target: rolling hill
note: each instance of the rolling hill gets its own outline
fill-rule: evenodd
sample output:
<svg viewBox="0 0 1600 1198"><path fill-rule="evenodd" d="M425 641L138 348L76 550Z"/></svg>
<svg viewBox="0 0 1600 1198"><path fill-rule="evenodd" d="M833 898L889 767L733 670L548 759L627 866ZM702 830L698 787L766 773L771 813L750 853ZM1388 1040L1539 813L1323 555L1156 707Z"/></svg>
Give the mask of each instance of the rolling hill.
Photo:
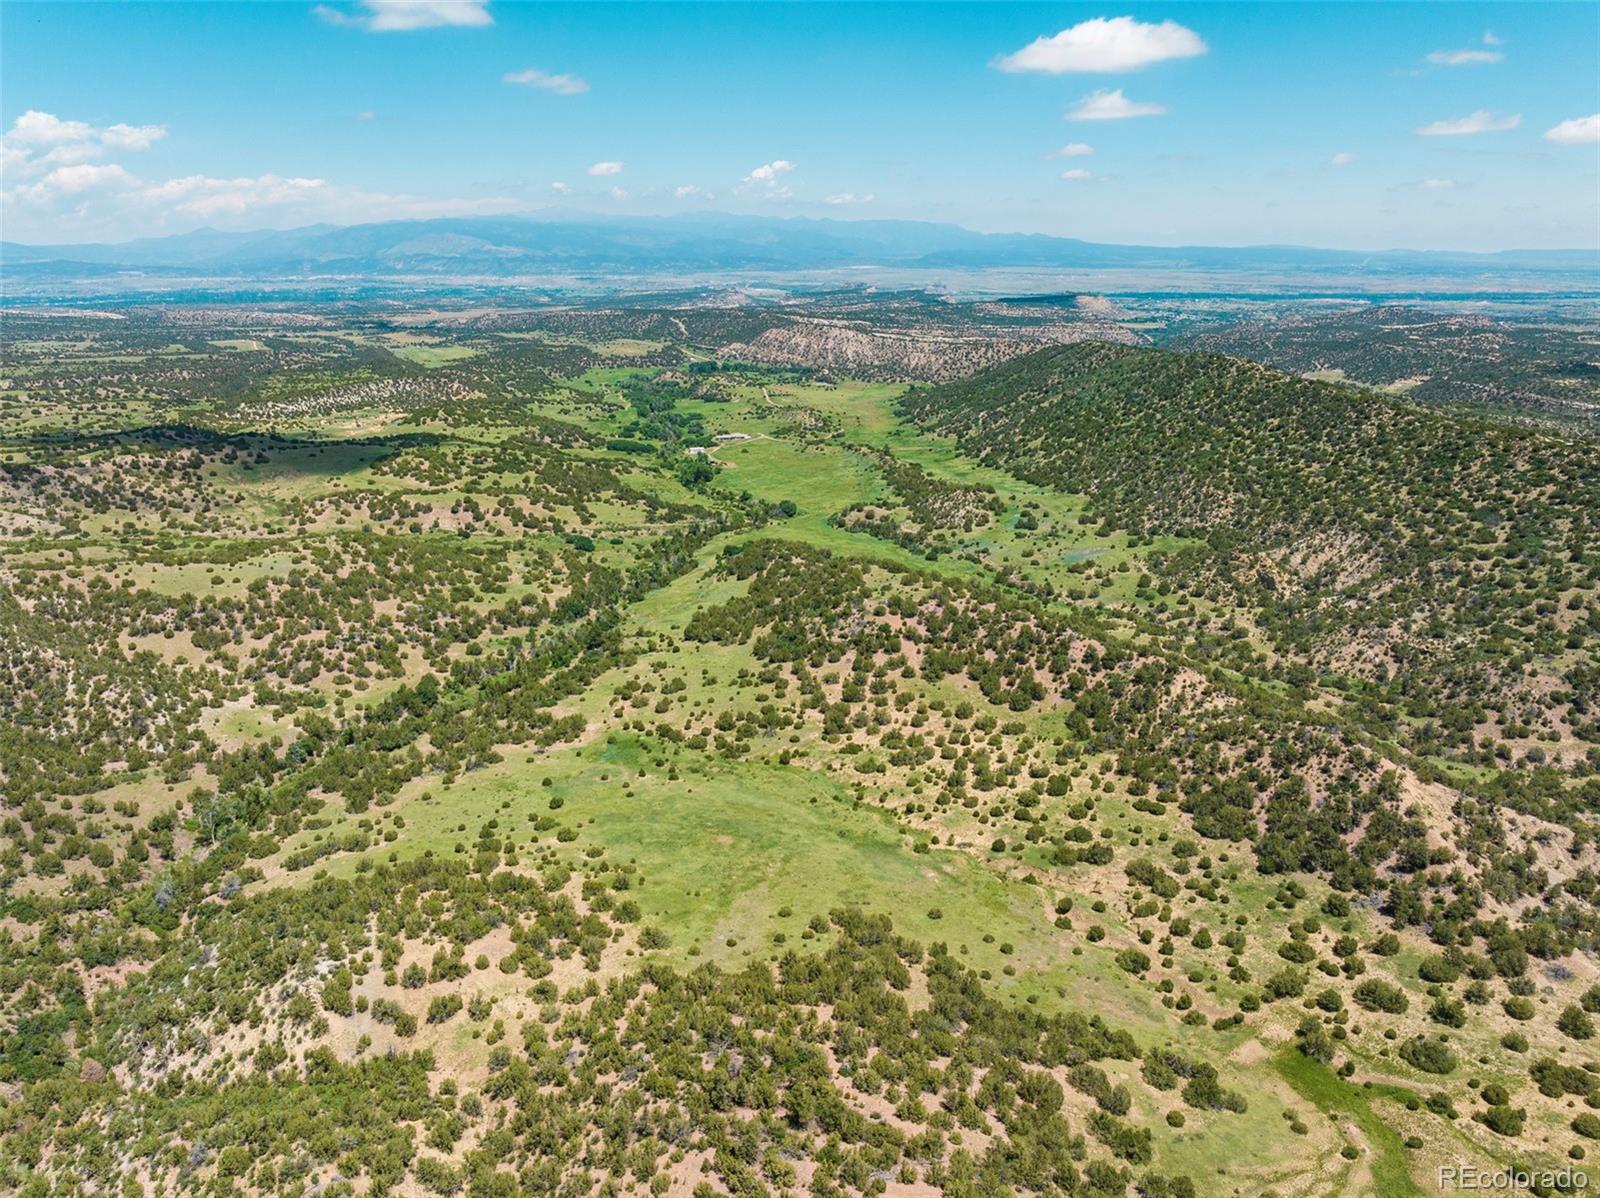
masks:
<svg viewBox="0 0 1600 1198"><path fill-rule="evenodd" d="M1370 253L1287 246L1226 247L1113 245L1035 234L979 233L954 225L920 221L787 219L709 214L674 217L571 216L446 218L233 233L210 229L119 244L26 245L0 242L0 267L14 280L101 277L108 269L205 277L406 276L508 277L577 272L640 273L807 270L870 266L959 270L1006 267L1284 272L1341 272L1375 278L1450 277L1471 288L1534 274L1592 285L1597 272L1595 254L1578 251L1514 251L1491 254L1397 251Z"/></svg>
<svg viewBox="0 0 1600 1198"><path fill-rule="evenodd" d="M928 430L954 436L963 451L1027 479L1090 496L1089 511L1103 526L1169 546L1152 558L1153 572L1170 585L1251 614L1253 627L1278 658L1385 694L1421 724L1422 744L1465 744L1481 724L1519 725L1520 702L1540 709L1534 724L1551 731L1577 725L1600 737L1589 655L1600 632L1596 603L1600 451L1590 439L1558 436L1346 386L1303 379L1239 359L1099 344L1041 350L955 383L910 392L902 410Z"/></svg>

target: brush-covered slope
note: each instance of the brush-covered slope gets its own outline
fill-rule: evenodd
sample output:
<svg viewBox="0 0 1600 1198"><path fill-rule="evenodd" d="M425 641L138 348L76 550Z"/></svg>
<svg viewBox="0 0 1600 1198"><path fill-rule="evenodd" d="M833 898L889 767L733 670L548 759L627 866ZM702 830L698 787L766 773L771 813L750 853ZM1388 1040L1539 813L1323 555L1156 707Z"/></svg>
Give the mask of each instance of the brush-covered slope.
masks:
<svg viewBox="0 0 1600 1198"><path fill-rule="evenodd" d="M1600 652L1600 445L1426 408L1350 387L1305 380L1237 359L1106 345L1079 345L1041 351L956 383L909 393L903 410L924 429L955 436L963 451L1030 480L1089 496L1088 517L1169 546L1149 560L1163 583L1248 613L1269 652L1379 698L1397 729L1414 719L1424 749L1533 754L1536 765L1560 743L1576 755L1599 738L1595 664ZM1514 743L1490 745L1491 731Z"/></svg>
<svg viewBox="0 0 1600 1198"><path fill-rule="evenodd" d="M1435 1191L1440 1165L1554 1170L1599 1142L1600 766L1574 731L1531 723L1579 705L1535 690L1448 745L1414 709L1428 692L1313 672L1266 639L1292 646L1292 610L1340 612L1283 564L1319 524L1292 504L1252 524L1265 497L1335 481L1370 507L1386 493L1342 480L1346 461L1278 414L1277 449L1228 406L1241 395L1159 391L1195 367L1276 380L1220 360L1083 351L1034 363L1126 365L1126 396L1078 401L1029 375L970 400L995 428L1038 418L1040 434L1011 443L974 419L969 444L1047 479L1081 419L1100 418L1078 476L1043 485L979 462L894 415L904 385L706 358L736 322L687 310L398 314L381 305L220 312L179 305L8 316L0 398L0 1194L292 1198L1070 1198L1410 1198ZM1520 586L1562 552L1575 580L1594 565L1584 541L1548 548L1549 486L1508 487L1497 539L1449 540L1401 582L1486 561L1516 588L1503 620L1576 620L1587 612ZM1146 533L1145 454L1212 496ZM1500 666L1524 687L1585 660L1578 644ZM967 414L961 387L911 398L925 420ZM875 329L927 328L914 302L893 302ZM1359 396L1290 388L1349 408L1320 437L1345 435ZM1139 515L1139 534L1096 530L1121 504ZM1561 446L1509 440L1508 464Z"/></svg>

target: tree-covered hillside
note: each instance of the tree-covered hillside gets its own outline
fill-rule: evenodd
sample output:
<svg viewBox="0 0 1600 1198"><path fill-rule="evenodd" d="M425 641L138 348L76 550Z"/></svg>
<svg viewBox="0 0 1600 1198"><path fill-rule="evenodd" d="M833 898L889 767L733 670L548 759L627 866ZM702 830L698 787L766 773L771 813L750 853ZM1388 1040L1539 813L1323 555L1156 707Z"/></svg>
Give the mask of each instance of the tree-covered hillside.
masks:
<svg viewBox="0 0 1600 1198"><path fill-rule="evenodd" d="M1412 722L1418 747L1470 759L1483 752L1546 759L1543 737L1600 742L1596 661L1600 637L1600 444L1419 406L1357 388L1300 379L1239 359L1102 345L1042 350L958 383L907 393L902 410L926 429L955 436L964 452L1030 480L1085 494L1102 531L1121 529L1165 548L1149 558L1154 575L1189 594L1235 607L1259 634L1270 656L1333 678L1354 698L1375 697Z"/></svg>
<svg viewBox="0 0 1600 1198"><path fill-rule="evenodd" d="M876 357L854 378L831 362L728 358L728 337L766 324L735 312L265 304L11 313L0 355L0 1193L36 1198L526 1198L1268 1198L1415 1198L1448 1162L1495 1168L1580 1164L1600 1136L1600 909L1595 446L1290 378L1243 362L1094 345L1047 351L933 390L909 384L972 366L932 301L860 295L850 318L890 341L916 330L918 369Z"/></svg>

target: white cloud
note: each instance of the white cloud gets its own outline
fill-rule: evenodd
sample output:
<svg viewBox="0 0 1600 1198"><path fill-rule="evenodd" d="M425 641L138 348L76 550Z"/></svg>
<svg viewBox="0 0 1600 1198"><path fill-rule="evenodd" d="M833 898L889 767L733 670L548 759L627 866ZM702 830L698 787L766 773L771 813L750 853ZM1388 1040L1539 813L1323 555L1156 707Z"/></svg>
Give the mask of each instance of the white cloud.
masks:
<svg viewBox="0 0 1600 1198"><path fill-rule="evenodd" d="M371 110L364 110L356 114L356 119L361 122L371 122L375 120L377 114Z"/></svg>
<svg viewBox="0 0 1600 1198"><path fill-rule="evenodd" d="M1453 50L1438 50L1427 54L1427 61L1433 65L1454 66L1489 65L1502 61L1504 57L1501 51L1484 49L1455 49Z"/></svg>
<svg viewBox="0 0 1600 1198"><path fill-rule="evenodd" d="M628 192L623 188L619 186L613 186L609 192L610 197L615 201L622 201L628 199Z"/></svg>
<svg viewBox="0 0 1600 1198"><path fill-rule="evenodd" d="M1357 156L1354 152L1342 151L1333 155L1329 161L1331 165L1340 167L1349 165L1357 160Z"/></svg>
<svg viewBox="0 0 1600 1198"><path fill-rule="evenodd" d="M55 169L45 176L44 183L66 193L70 194L112 186L127 186L136 182L135 177L118 164L80 164Z"/></svg>
<svg viewBox="0 0 1600 1198"><path fill-rule="evenodd" d="M758 195L771 199L788 199L792 194L791 189L781 183L781 177L797 168L795 163L782 159L776 159L755 168L741 180L735 191L742 192L756 191Z"/></svg>
<svg viewBox="0 0 1600 1198"><path fill-rule="evenodd" d="M166 135L165 126L153 125L133 126L125 124L111 125L103 130L100 136L101 143L109 149L129 151L142 151L148 149L153 143Z"/></svg>
<svg viewBox="0 0 1600 1198"><path fill-rule="evenodd" d="M832 206L840 206L871 203L875 198L874 194L869 193L863 195L850 192L829 194L823 198L823 203Z"/></svg>
<svg viewBox="0 0 1600 1198"><path fill-rule="evenodd" d="M743 180L748 183L774 183L779 176L795 169L795 164L786 160L779 159L757 167Z"/></svg>
<svg viewBox="0 0 1600 1198"><path fill-rule="evenodd" d="M239 228L281 227L319 222L348 223L375 220L500 213L526 210L522 201L500 197L439 199L369 191L316 178L264 175L222 178L196 174L160 181L144 180L117 163L75 162L40 168L40 163L66 146L103 143L99 132L71 129L75 122L57 122L56 126L34 119L23 124L24 136L46 134L57 142L50 152L38 158L6 139L3 147L9 175L22 159L23 180L0 191L0 201L8 206L9 226L40 240L81 240L91 234L122 236L159 233L211 224ZM109 142L137 149L154 139L149 127L122 127ZM64 128L89 141L61 143Z"/></svg>
<svg viewBox="0 0 1600 1198"><path fill-rule="evenodd" d="M55 168L36 181L22 185L1 194L9 200L39 206L48 205L63 197L79 197L88 193L131 189L138 185L138 179L118 164L93 164L83 163Z"/></svg>
<svg viewBox="0 0 1600 1198"><path fill-rule="evenodd" d="M143 151L166 135L166 127L159 125L132 125L120 123L99 129L81 121L63 120L50 113L29 109L18 117L2 139L6 145L27 150L45 149L47 154L75 147L88 148L97 154L107 150Z"/></svg>
<svg viewBox="0 0 1600 1198"><path fill-rule="evenodd" d="M324 194L328 185L321 179L294 177L287 178L268 173L257 177L215 178L203 175L190 175L143 188L140 198L146 202L204 220L222 216L239 216L262 208L293 206L314 195Z"/></svg>
<svg viewBox="0 0 1600 1198"><path fill-rule="evenodd" d="M1089 170L1078 168L1063 171L1061 176L1064 180L1073 181L1085 181L1091 179L1093 176Z"/></svg>
<svg viewBox="0 0 1600 1198"><path fill-rule="evenodd" d="M570 194L571 190L569 185L562 181L553 181L550 185L550 189L557 194L562 195Z"/></svg>
<svg viewBox="0 0 1600 1198"><path fill-rule="evenodd" d="M137 181L125 169L113 162L101 163L82 163L76 166L59 166L43 179L46 185L70 194L77 192L88 192L104 187L125 187Z"/></svg>
<svg viewBox="0 0 1600 1198"><path fill-rule="evenodd" d="M245 225L276 221L306 222L315 221L345 222L498 213L521 210L523 204L506 198L429 198L400 193L373 192L316 178L285 177L269 173L252 177L220 178L197 174L144 186L133 197L166 219L175 214L208 223L217 220Z"/></svg>
<svg viewBox="0 0 1600 1198"><path fill-rule="evenodd" d="M42 176L60 167L89 162L102 157L111 151L136 152L146 150L167 134L164 126L119 124L98 128L82 121L64 120L50 113L30 109L19 116L0 140L5 171L26 176Z"/></svg>
<svg viewBox="0 0 1600 1198"><path fill-rule="evenodd" d="M1444 190L1454 188L1456 185L1454 180L1445 178L1430 178L1423 181L1422 186L1427 189L1434 190Z"/></svg>
<svg viewBox="0 0 1600 1198"><path fill-rule="evenodd" d="M1568 145L1600 143L1600 112L1593 115L1569 119L1562 121L1545 132L1543 136L1545 140L1555 143Z"/></svg>
<svg viewBox="0 0 1600 1198"><path fill-rule="evenodd" d="M57 145L40 154L33 154L24 147L11 147L19 151L8 165L36 175L57 166L92 161L104 157L107 148L97 142L83 141Z"/></svg>
<svg viewBox="0 0 1600 1198"><path fill-rule="evenodd" d="M488 0L362 0L364 6L372 12L368 28L374 31L404 31L445 26L480 27L492 25L494 21L487 10Z"/></svg>
<svg viewBox="0 0 1600 1198"><path fill-rule="evenodd" d="M623 172L624 166L622 161L611 160L596 162L587 168L587 174L593 177L615 176Z"/></svg>
<svg viewBox="0 0 1600 1198"><path fill-rule="evenodd" d="M1083 157L1092 155L1094 151L1091 145L1084 143L1070 143L1052 152L1049 157L1054 159Z"/></svg>
<svg viewBox="0 0 1600 1198"><path fill-rule="evenodd" d="M507 73L503 78L505 83L531 87L548 91L561 95L576 95L590 91L590 86L584 79L568 74L553 74L534 68L529 68L523 71Z"/></svg>
<svg viewBox="0 0 1600 1198"><path fill-rule="evenodd" d="M64 121L53 114L29 109L16 119L11 129L5 136L9 142L31 146L48 146L92 140L95 132L92 126L80 121Z"/></svg>
<svg viewBox="0 0 1600 1198"><path fill-rule="evenodd" d="M1492 31L1486 31L1482 38L1482 45L1488 49L1465 48L1461 49L1437 50L1427 55L1427 60L1430 64L1450 67L1484 65L1488 65L1501 62L1505 55L1495 48L1503 43Z"/></svg>
<svg viewBox="0 0 1600 1198"><path fill-rule="evenodd" d="M1113 90L1098 90L1083 98L1065 114L1065 119L1076 121L1110 120L1163 115L1168 110L1160 104L1128 100L1121 88Z"/></svg>
<svg viewBox="0 0 1600 1198"><path fill-rule="evenodd" d="M678 199L685 199L697 196L701 193L701 188L696 185L688 184L676 187L673 192L674 197Z"/></svg>
<svg viewBox="0 0 1600 1198"><path fill-rule="evenodd" d="M992 65L1005 72L1037 71L1052 74L1075 72L1118 72L1136 70L1163 61L1193 57L1207 53L1206 43L1193 31L1168 19L1158 24L1142 23L1129 16L1089 19L1049 37L1041 37L1016 52L997 58Z"/></svg>
<svg viewBox="0 0 1600 1198"><path fill-rule="evenodd" d="M363 11L351 12L324 4L317 4L312 11L323 20L334 25L359 27L371 32L396 32L443 27L480 27L492 25L493 19L487 10L488 0L359 0Z"/></svg>
<svg viewBox="0 0 1600 1198"><path fill-rule="evenodd" d="M1452 120L1440 120L1416 129L1415 133L1420 136L1459 136L1511 130L1517 127L1521 120L1520 114L1503 115L1480 109L1463 118Z"/></svg>

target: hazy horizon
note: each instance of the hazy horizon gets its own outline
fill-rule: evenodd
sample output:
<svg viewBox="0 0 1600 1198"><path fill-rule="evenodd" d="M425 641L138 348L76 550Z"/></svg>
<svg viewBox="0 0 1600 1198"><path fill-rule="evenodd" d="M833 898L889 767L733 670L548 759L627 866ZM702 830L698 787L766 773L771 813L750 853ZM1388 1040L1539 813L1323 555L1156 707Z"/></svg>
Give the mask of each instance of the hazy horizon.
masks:
<svg viewBox="0 0 1600 1198"><path fill-rule="evenodd" d="M1005 237L1038 237L1123 248L1248 250L1281 249L1354 254L1427 254L1477 256L1528 254L1595 254L1600 265L1600 247L1577 244L1541 246L1513 245L1484 251L1450 246L1426 247L1398 244L1339 246L1306 242L1266 241L1219 242L1106 240L1020 228L983 230L961 221L860 215L761 214L709 208L691 213L621 213L553 206L528 212L432 217L400 216L368 221L318 221L233 228L204 225L184 230L107 239L91 238L50 241L3 237L1 243L30 248L84 246L116 246L207 234L234 237L344 230L362 227L456 221L486 221L503 220L556 223L564 221L624 224L632 221L761 220L850 225L899 224L951 228L982 236Z"/></svg>

